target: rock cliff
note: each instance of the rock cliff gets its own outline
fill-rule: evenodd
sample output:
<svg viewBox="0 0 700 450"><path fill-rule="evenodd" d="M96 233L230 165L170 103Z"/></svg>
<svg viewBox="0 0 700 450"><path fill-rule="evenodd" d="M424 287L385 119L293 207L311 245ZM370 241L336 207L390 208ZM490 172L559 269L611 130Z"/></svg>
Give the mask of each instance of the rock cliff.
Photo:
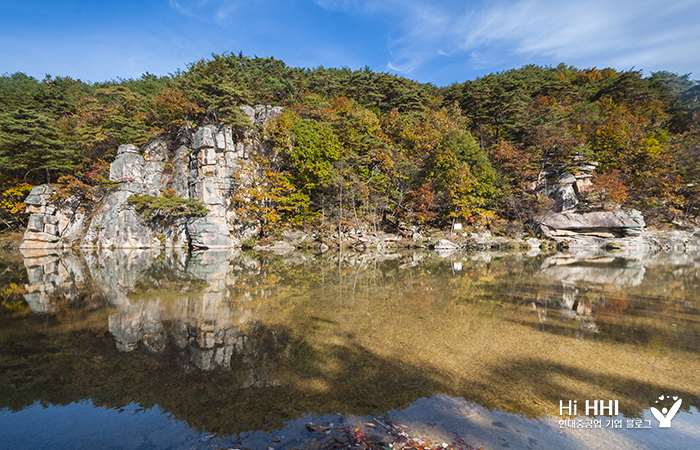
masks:
<svg viewBox="0 0 700 450"><path fill-rule="evenodd" d="M598 165L598 162L584 162L580 156L574 156L575 164L563 170L560 168L543 172L542 180L535 189L552 201L554 206L552 212L534 219L535 224L543 236L570 247L605 247L612 244L623 243L636 246L653 246L644 239L633 239L640 236L645 226L644 218L638 210L625 210L618 208L614 210L592 210L580 207L587 195L592 192L594 172Z"/></svg>
<svg viewBox="0 0 700 450"><path fill-rule="evenodd" d="M94 248L145 248L164 247L228 248L237 246L240 238L254 232L247 224L238 223L230 205L231 191L234 187L235 174L248 160L250 154L267 151L258 138L260 127L281 113L282 108L260 105L240 107L253 125L239 136L235 135L232 129L224 126L206 126L196 130L185 130L173 139L159 137L140 148L128 143L119 147L116 159L111 163L109 179L114 185L94 202L87 202L77 197L58 199L55 187L44 185L35 187L25 201L31 214L21 248L25 251L38 250L44 251L74 246ZM200 200L209 212L203 217L180 217L166 224L144 220L127 200L133 195L164 196Z"/></svg>

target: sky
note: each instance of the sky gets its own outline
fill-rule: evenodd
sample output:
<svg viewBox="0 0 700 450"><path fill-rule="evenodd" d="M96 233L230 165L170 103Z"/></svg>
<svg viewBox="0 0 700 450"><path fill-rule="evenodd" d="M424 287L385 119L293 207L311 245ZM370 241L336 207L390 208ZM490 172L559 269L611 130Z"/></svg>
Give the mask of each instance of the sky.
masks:
<svg viewBox="0 0 700 450"><path fill-rule="evenodd" d="M645 76L663 70L700 79L700 0L431 0L98 0L0 0L0 74L24 73L41 80L47 74L95 82L139 77L143 74L169 75L187 69L188 64L225 52L280 59L292 67L331 67L368 68L442 86L530 64L553 66L563 63L582 69L611 67L620 70L642 70Z"/></svg>

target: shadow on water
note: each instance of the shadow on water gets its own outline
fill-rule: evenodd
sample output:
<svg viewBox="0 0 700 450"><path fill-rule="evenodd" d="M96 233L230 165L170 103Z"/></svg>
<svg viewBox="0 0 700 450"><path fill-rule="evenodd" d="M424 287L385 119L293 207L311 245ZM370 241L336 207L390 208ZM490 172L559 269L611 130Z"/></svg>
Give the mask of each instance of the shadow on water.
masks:
<svg viewBox="0 0 700 450"><path fill-rule="evenodd" d="M689 400L683 406L699 405L700 359L686 351L698 348L697 295L687 292L664 297L661 305L650 305L633 296L622 302L619 290L646 289L646 278L656 271L665 276L670 271L613 259L607 270L605 262L525 258L521 255L452 255L449 259L421 253L381 255L337 255L331 258L305 254L259 256L228 251L160 254L145 250L25 258L24 309L2 310L0 338L0 407L16 411L38 402L63 405L85 399L116 409L135 402L146 408L156 405L198 430L230 435L253 430L273 430L305 414L376 414L407 406L420 398L444 394L530 417L557 414L560 400L617 399L625 416L637 417L660 392L671 392ZM681 318L674 331L656 315L670 312ZM660 288L652 281L646 296L656 298Z"/></svg>
<svg viewBox="0 0 700 450"><path fill-rule="evenodd" d="M656 383L642 380L633 376L611 376L609 372L592 368L583 368L542 359L513 359L491 369L487 378L489 382L478 382L464 388L474 393L472 398L478 403L488 405L491 399L489 394L494 392L494 386L498 386L500 391L509 392L529 392L529 398L513 396L511 400L524 402L515 410L530 411L533 401L549 403L558 406L550 411L550 415L559 415L559 401L577 400L580 405L580 413L585 414L583 405L585 400L602 400L606 402L619 399L620 413L630 418L641 417L642 412L650 407L660 393L672 393L683 398L683 411L689 411L691 406L700 404L700 394L697 390L681 389L671 380L666 383Z"/></svg>

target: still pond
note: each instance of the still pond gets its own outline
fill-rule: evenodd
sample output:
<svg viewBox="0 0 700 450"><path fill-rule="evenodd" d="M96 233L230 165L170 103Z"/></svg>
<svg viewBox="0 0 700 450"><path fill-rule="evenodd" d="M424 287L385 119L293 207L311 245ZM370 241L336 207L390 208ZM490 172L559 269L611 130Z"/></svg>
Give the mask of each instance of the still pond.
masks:
<svg viewBox="0 0 700 450"><path fill-rule="evenodd" d="M433 443L458 438L478 448L700 448L700 254L583 255L503 253L441 255L431 251L381 254L327 253L258 254L237 251L167 252L143 250L64 253L60 255L0 254L0 447L11 449L126 449L301 448L308 423L371 423L372 416L389 418ZM660 428L660 418L670 419L671 428Z"/></svg>

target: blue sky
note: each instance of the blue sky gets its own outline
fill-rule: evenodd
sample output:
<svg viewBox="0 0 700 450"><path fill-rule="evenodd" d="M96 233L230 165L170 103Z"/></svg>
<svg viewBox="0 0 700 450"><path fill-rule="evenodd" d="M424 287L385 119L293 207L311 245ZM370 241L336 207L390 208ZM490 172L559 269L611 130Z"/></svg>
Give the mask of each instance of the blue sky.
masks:
<svg viewBox="0 0 700 450"><path fill-rule="evenodd" d="M94 82L120 78L135 78L146 72L162 75L185 69L188 63L227 51L253 56L272 56L296 67L369 67L374 71L387 72L442 86L529 64L556 65L562 62L581 68L602 67L643 70L646 75L663 69L700 80L700 0L582 0L578 1L550 0L431 0L282 0L112 0L90 1L0 0L0 74L22 72L40 79L46 74L71 77Z"/></svg>

